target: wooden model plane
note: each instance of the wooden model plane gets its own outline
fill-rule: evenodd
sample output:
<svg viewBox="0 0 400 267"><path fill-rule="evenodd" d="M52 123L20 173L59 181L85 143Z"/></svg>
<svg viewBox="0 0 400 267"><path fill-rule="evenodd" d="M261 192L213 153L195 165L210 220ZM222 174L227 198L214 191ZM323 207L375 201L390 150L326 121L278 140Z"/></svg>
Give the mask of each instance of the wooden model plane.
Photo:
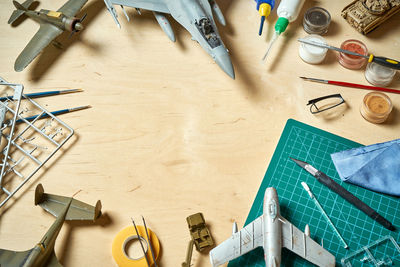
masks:
<svg viewBox="0 0 400 267"><path fill-rule="evenodd" d="M83 29L82 21L84 20L85 16L80 19L75 17L74 17L88 0L70 0L64 4L61 8L56 11L42 9L39 11L28 10L29 7L35 0L26 0L22 5L16 1L12 1L16 9L12 14L8 22L10 24L11 24L24 14L36 21L40 24L40 28L16 60L14 67L15 71L21 71L51 42L58 36L65 31L70 31L72 34Z"/></svg>
<svg viewBox="0 0 400 267"><path fill-rule="evenodd" d="M49 194L44 193L43 185L39 184L36 188L35 193L35 205L39 205L57 218L38 244L29 250L20 252L0 249L0 267L14 267L19 266L28 267L40 267L44 266L51 267L62 267L57 258L54 251L55 242L65 220L76 220L95 221L101 214L101 202L97 201L96 205L92 206L83 202L77 200L72 197L67 197Z"/></svg>

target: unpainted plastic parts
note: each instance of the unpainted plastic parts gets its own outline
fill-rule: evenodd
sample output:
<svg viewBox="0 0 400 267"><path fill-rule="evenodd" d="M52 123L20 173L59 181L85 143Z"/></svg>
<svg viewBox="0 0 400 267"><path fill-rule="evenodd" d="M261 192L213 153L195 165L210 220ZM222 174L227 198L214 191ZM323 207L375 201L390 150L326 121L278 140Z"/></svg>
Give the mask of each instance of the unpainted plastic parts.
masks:
<svg viewBox="0 0 400 267"><path fill-rule="evenodd" d="M375 258L371 252L371 249L376 247L387 241L390 241L393 245L397 251L400 256L400 247L396 242L392 236L388 235L384 237L373 242L350 254L346 257L341 259L341 262L342 266L346 267L350 267L354 266L350 263L358 257L363 256L360 260L361 263L368 263L372 264L377 267L384 266L389 266L393 265L393 262L391 258L387 255L386 255L382 258L379 259Z"/></svg>

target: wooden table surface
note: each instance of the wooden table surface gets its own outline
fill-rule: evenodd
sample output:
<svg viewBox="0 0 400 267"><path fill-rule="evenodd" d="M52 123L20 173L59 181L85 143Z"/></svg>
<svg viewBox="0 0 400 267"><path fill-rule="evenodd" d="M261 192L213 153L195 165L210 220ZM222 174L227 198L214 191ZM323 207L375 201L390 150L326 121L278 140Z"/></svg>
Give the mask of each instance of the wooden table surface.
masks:
<svg viewBox="0 0 400 267"><path fill-rule="evenodd" d="M68 39L68 33L57 38L63 45L63 49L50 46L22 72L18 73L13 70L14 61L39 27L33 20L25 20L14 28L6 23L14 8L11 1L0 1L0 19L0 75L9 81L23 83L26 93L57 88L84 88L82 93L37 99L39 103L52 110L90 104L93 108L60 116L62 120L75 129L75 135L48 164L46 169L35 175L16 197L0 210L0 247L11 250L26 250L32 248L40 239L55 219L33 203L34 189L38 183L42 183L46 192L68 196L81 189L76 199L94 204L98 199L102 200L104 217L96 224L65 223L56 243L56 255L64 266L116 266L111 254L111 244L117 233L131 224L130 217L140 221L142 214L147 220L148 227L155 231L162 244L161 266L179 266L185 258L187 245L190 237L185 217L202 211L217 244L230 237L233 220L242 227L287 119L292 118L364 144L370 144L400 138L400 95L390 94L395 107L388 121L380 125L369 123L361 117L359 110L363 97L369 91L306 82L297 77L304 76L365 84L364 71L347 70L337 63L335 52L330 51L322 65L308 65L298 57L298 38L306 35L302 27L302 17L305 10L313 6L322 6L330 12L332 20L326 39L331 45L339 46L346 39L355 38L364 42L373 54L400 59L400 13L394 16L366 37L351 28L340 15L341 9L351 1L306 1L298 19L291 24L275 45L266 63L262 64L260 60L272 35L276 15L275 10L268 20L262 37L258 36L259 17L253 1L218 1L227 21L227 27L218 26L235 68L236 81L227 76L197 43L192 41L189 33L171 18L171 22L177 37L176 43L172 43L160 28L151 12L143 11L141 17L132 8L127 8L132 21L128 23L118 7L122 29L118 29L103 2L90 0L79 15L88 14L83 31ZM312 115L306 105L308 99L340 92L348 105L328 114ZM56 10L63 4L63 0L42 0L37 8ZM192 263L196 266L210 266L208 256L194 251ZM400 89L400 79L399 72L390 87Z"/></svg>

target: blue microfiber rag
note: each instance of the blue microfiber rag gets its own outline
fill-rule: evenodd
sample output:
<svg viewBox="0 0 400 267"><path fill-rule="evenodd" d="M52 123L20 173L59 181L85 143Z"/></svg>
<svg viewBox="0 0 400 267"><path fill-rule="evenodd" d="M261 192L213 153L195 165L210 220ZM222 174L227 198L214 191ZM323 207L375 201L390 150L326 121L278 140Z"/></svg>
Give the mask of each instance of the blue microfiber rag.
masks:
<svg viewBox="0 0 400 267"><path fill-rule="evenodd" d="M331 154L331 157L341 179L346 182L352 183L365 188L378 192L396 196L400 196L400 139L396 139L396 140L353 149Z"/></svg>

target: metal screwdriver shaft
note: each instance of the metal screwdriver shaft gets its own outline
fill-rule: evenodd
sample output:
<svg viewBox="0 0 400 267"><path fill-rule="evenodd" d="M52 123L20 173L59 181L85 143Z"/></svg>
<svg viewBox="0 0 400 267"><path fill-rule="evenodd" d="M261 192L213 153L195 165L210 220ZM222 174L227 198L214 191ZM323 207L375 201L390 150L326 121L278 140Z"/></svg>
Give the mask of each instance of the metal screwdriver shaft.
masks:
<svg viewBox="0 0 400 267"><path fill-rule="evenodd" d="M333 223L324 210L317 199L316 198L309 187L305 182L301 182L301 184L303 187L307 192L316 205L320 211L324 216L328 223L336 234L340 240L343 244L345 249L349 248L347 244Z"/></svg>

